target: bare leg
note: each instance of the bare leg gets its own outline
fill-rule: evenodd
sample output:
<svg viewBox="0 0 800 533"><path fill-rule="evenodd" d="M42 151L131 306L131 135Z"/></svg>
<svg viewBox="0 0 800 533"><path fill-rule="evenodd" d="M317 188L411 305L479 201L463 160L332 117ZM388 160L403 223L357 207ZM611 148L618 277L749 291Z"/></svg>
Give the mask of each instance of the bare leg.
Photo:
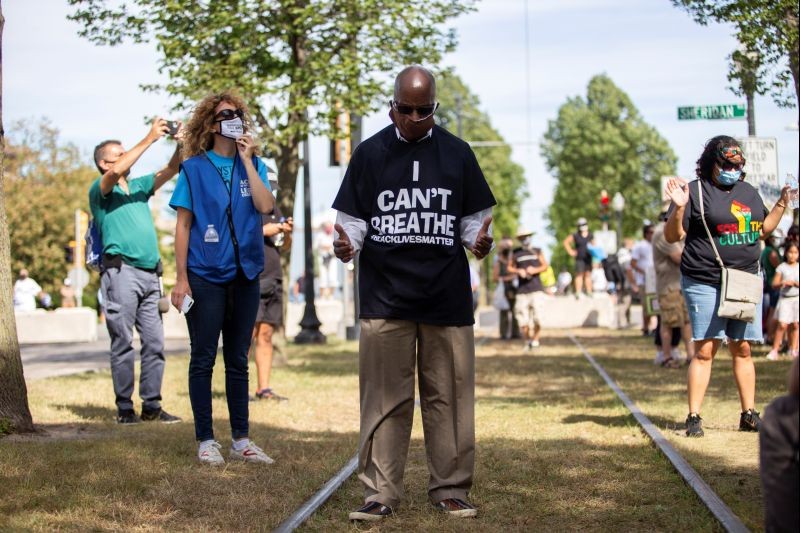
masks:
<svg viewBox="0 0 800 533"><path fill-rule="evenodd" d="M695 355L691 362L688 371L688 400L690 413L699 413L709 383L713 359L721 343L720 339L706 339L695 341Z"/></svg>
<svg viewBox="0 0 800 533"><path fill-rule="evenodd" d="M583 273L584 278L585 278L584 282L586 287L586 290L587 294L592 294L593 290L591 276L591 271L587 271Z"/></svg>
<svg viewBox="0 0 800 533"><path fill-rule="evenodd" d="M775 352L779 352L783 341L784 334L787 328L787 324L780 321L775 329L772 348Z"/></svg>
<svg viewBox="0 0 800 533"><path fill-rule="evenodd" d="M538 341L540 337L541 329L540 323L537 321L534 323L532 340L537 341Z"/></svg>
<svg viewBox="0 0 800 533"><path fill-rule="evenodd" d="M733 357L733 372L739 393L742 412L755 407L755 382L756 378L754 365L751 356L751 350L750 343L744 340L736 341L729 341L729 349Z"/></svg>
<svg viewBox="0 0 800 533"><path fill-rule="evenodd" d="M583 273L576 273L574 281L575 291L575 296L577 297L581 294L583 286Z"/></svg>
<svg viewBox="0 0 800 533"><path fill-rule="evenodd" d="M661 340L661 348L663 352L664 356L664 360L671 359L671 353L670 348L672 340L672 327L667 325L665 321L662 319L660 324L659 333Z"/></svg>
<svg viewBox="0 0 800 533"><path fill-rule="evenodd" d="M257 391L269 388L273 355L273 351L272 338L274 330L273 325L263 322L256 323L254 335L255 339L255 360L257 372L258 387Z"/></svg>
<svg viewBox="0 0 800 533"><path fill-rule="evenodd" d="M687 358L688 362L692 360L695 354L695 344L692 340L692 334L691 323L688 322L683 325L681 329L682 337L684 341L686 349ZM662 341L663 343L663 336Z"/></svg>
<svg viewBox="0 0 800 533"><path fill-rule="evenodd" d="M792 356L797 355L798 347L800 339L800 332L798 328L800 324L799 322L794 322L791 327L790 340L790 350L793 351Z"/></svg>

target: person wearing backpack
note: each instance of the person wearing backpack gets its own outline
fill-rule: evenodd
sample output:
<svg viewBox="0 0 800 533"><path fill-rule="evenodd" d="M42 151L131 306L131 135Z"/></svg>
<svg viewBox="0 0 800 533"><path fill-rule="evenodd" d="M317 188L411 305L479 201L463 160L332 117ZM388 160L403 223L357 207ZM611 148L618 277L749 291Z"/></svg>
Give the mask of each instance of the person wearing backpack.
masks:
<svg viewBox="0 0 800 533"><path fill-rule="evenodd" d="M142 421L179 422L180 418L163 411L161 404L161 389L164 367L164 332L158 304L161 295L159 283L160 258L155 230L148 201L161 186L178 173L180 162L180 133L175 134L178 146L166 166L159 171L130 179L130 169L147 149L172 130L167 121L156 117L144 138L127 152L119 140L106 140L97 145L94 151L95 163L101 174L89 188L90 207L102 244L102 260L101 289L110 341L110 364L118 414L116 419L119 424L135 424ZM141 338L141 365L139 393L142 400L141 417L136 413L133 403L135 352L132 345L134 324Z"/></svg>

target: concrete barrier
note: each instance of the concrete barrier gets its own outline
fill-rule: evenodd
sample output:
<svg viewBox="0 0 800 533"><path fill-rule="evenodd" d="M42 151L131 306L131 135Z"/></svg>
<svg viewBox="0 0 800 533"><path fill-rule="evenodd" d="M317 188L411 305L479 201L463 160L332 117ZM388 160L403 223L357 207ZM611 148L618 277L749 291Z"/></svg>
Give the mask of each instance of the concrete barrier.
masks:
<svg viewBox="0 0 800 533"><path fill-rule="evenodd" d="M81 342L91 342L97 340L97 315L94 309L85 307L77 308L60 308L53 311L47 311L40 309L29 312L15 312L15 318L19 344L62 343Z"/></svg>

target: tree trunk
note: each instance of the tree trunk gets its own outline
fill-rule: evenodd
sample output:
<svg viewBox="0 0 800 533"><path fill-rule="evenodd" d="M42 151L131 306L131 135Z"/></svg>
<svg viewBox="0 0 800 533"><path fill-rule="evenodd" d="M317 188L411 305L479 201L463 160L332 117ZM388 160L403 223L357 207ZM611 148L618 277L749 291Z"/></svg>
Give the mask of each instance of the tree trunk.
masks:
<svg viewBox="0 0 800 533"><path fill-rule="evenodd" d="M27 390L24 378L16 330L15 318L13 309L10 261L10 245L5 206L4 183L4 159L5 155L4 134L2 118L2 38L4 23L2 12L2 0L0 0L0 435L7 432L30 432L34 430L33 424L27 401Z"/></svg>

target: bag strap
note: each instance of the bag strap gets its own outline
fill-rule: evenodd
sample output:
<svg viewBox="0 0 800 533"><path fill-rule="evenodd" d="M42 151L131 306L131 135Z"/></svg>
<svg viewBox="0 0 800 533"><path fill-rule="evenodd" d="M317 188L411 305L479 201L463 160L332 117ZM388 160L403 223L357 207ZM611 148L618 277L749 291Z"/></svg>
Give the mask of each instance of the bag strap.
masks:
<svg viewBox="0 0 800 533"><path fill-rule="evenodd" d="M725 268L724 264L717 249L705 219L702 185L701 180L697 178L698 188L698 195L700 206L701 216L701 220L705 229L718 262L721 268ZM761 276L761 271L760 258L758 264L758 275Z"/></svg>
<svg viewBox="0 0 800 533"><path fill-rule="evenodd" d="M719 254L705 219L704 210L703 194L702 189L702 184L700 179L697 180L698 186L698 197L700 206L701 216L701 220L705 229L717 260L721 268L725 268L724 264Z"/></svg>

